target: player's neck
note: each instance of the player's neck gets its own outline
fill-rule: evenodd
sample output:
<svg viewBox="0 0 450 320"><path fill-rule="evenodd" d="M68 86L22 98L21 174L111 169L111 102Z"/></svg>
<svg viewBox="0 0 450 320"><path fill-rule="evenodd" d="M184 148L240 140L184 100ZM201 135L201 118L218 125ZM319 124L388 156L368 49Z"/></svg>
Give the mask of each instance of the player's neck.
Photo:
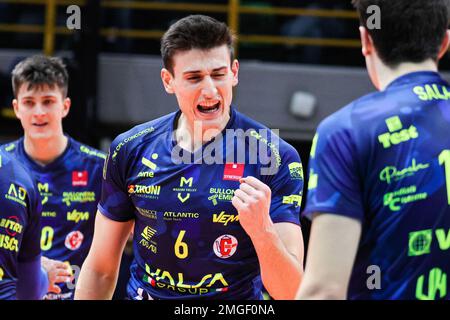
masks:
<svg viewBox="0 0 450 320"><path fill-rule="evenodd" d="M400 77L409 73L421 71L432 71L437 72L438 70L436 63L430 59L420 63L403 63L398 66L394 69L390 68L385 65L381 63L379 64L378 71L380 87L380 90L384 90L388 85L396 79Z"/></svg>
<svg viewBox="0 0 450 320"><path fill-rule="evenodd" d="M192 153L202 147L202 145L210 141L219 134L225 128L227 121L221 127L217 128L203 128L201 121L197 121L196 123L192 124L189 123L186 118L182 113L177 122L175 134L176 139L178 146Z"/></svg>
<svg viewBox="0 0 450 320"><path fill-rule="evenodd" d="M24 137L24 145L25 151L29 157L37 163L41 165L46 165L52 162L62 154L65 150L67 146L68 142L68 138L64 135L60 135L53 137L49 139L32 139L26 135Z"/></svg>

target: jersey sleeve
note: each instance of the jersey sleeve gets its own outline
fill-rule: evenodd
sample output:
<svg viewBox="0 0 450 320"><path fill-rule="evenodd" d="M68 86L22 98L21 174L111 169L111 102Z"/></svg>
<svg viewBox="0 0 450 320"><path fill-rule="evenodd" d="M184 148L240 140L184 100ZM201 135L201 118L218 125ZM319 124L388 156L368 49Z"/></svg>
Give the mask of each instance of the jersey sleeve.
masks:
<svg viewBox="0 0 450 320"><path fill-rule="evenodd" d="M121 147L120 136L111 144L110 150L105 161L103 171L103 179L101 197L98 205L98 209L103 215L112 220L122 222L128 221L134 218L134 207L130 197L128 195L125 176L126 168L125 150L120 148Z"/></svg>
<svg viewBox="0 0 450 320"><path fill-rule="evenodd" d="M358 173L360 169L358 163L356 141L350 125L350 120L348 116L340 114L332 119L327 119L319 127L314 138L310 156L309 169L308 191L306 207L302 215L311 219L313 214L318 212L336 214L345 216L356 219L362 222L364 215L360 178Z"/></svg>
<svg viewBox="0 0 450 320"><path fill-rule="evenodd" d="M37 191L37 186L33 185L33 188L27 188L27 213L28 219L27 223L23 236L19 252L18 259L21 262L26 262L31 261L35 259L41 254L40 242L41 234L41 218L42 208L40 196Z"/></svg>
<svg viewBox="0 0 450 320"><path fill-rule="evenodd" d="M49 284L48 279L47 272L41 268L41 260L39 255L35 260L26 263L22 262L18 264L18 269L17 267L18 278L16 290L16 298L19 300L37 300L42 299L46 292Z"/></svg>
<svg viewBox="0 0 450 320"><path fill-rule="evenodd" d="M300 209L303 191L303 186L304 182L302 164L299 155L295 149L289 145L285 144L281 146L287 149L282 156L281 162L278 171L268 184L271 189L271 200L270 215L273 223L288 222L300 225Z"/></svg>

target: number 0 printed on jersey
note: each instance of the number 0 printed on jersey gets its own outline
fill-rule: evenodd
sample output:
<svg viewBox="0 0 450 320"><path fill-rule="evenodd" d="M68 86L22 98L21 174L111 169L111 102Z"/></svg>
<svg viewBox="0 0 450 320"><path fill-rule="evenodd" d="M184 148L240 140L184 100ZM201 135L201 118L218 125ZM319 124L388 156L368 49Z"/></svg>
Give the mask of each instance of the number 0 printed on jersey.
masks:
<svg viewBox="0 0 450 320"><path fill-rule="evenodd" d="M46 251L48 251L52 246L53 239L54 235L54 230L53 228L49 226L46 226L42 228L41 237L41 250Z"/></svg>

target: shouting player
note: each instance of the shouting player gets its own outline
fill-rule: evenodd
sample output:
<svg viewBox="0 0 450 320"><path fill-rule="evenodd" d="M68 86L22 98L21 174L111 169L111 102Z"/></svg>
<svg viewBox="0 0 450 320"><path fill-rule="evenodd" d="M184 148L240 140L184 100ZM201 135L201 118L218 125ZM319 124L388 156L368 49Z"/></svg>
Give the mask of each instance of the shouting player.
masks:
<svg viewBox="0 0 450 320"><path fill-rule="evenodd" d="M16 116L21 122L25 135L19 140L4 146L5 150L15 155L35 177L42 200L42 232L40 241L43 254L42 264L46 268L53 268L58 263L61 273L73 272L76 277L89 250L93 235L96 208L101 190L101 173L105 155L76 141L63 133L62 119L69 113L71 101L67 96L68 84L68 73L61 59L53 57L33 56L19 63L12 72L12 80L14 95L13 105ZM75 285L70 282L56 286L46 295L46 299L73 299ZM65 267L61 266L62 261Z"/></svg>
<svg viewBox="0 0 450 320"><path fill-rule="evenodd" d="M312 146L306 209L304 213L312 222L305 276L297 296L302 299L418 299L422 300L449 299L447 278L450 274L450 151L450 86L437 72L438 61L447 51L449 44L448 19L448 0L353 0L363 23L360 29L362 48L370 78L379 92L362 97L326 119L320 124ZM375 28L377 18L381 23Z"/></svg>
<svg viewBox="0 0 450 320"><path fill-rule="evenodd" d="M184 18L172 25L162 38L161 49L164 65L161 76L165 91L176 96L180 110L176 112L138 126L118 137L113 141L105 167L102 195L99 203L93 244L81 272L76 291L76 299L108 299L112 297L123 247L134 222L134 247L135 257L127 290L130 299L175 299L198 298L221 299L260 299L263 284L273 298L280 299L293 299L302 274L303 249L302 234L299 225L299 213L303 183L302 167L299 156L295 149L271 133L269 129L238 112L232 103L232 89L238 82L238 61L233 59L233 36L225 24L206 16L196 15Z"/></svg>

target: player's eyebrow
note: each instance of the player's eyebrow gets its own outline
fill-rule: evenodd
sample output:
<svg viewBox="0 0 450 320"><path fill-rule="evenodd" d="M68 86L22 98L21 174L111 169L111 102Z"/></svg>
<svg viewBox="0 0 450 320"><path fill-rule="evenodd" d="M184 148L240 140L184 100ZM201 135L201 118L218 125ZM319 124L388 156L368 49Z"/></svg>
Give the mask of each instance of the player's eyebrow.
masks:
<svg viewBox="0 0 450 320"><path fill-rule="evenodd" d="M38 97L37 97L33 95L28 95L21 98L24 99L41 99L56 98L56 95L46 95Z"/></svg>
<svg viewBox="0 0 450 320"><path fill-rule="evenodd" d="M200 70L188 70L184 72L183 71L183 75L190 74L198 74L203 72ZM215 68L211 71L213 72L224 71L224 69L227 69L227 66L220 66L222 67Z"/></svg>
<svg viewBox="0 0 450 320"><path fill-rule="evenodd" d="M224 71L224 68L226 71L227 67L228 66L224 66L217 68L213 69L213 72Z"/></svg>

